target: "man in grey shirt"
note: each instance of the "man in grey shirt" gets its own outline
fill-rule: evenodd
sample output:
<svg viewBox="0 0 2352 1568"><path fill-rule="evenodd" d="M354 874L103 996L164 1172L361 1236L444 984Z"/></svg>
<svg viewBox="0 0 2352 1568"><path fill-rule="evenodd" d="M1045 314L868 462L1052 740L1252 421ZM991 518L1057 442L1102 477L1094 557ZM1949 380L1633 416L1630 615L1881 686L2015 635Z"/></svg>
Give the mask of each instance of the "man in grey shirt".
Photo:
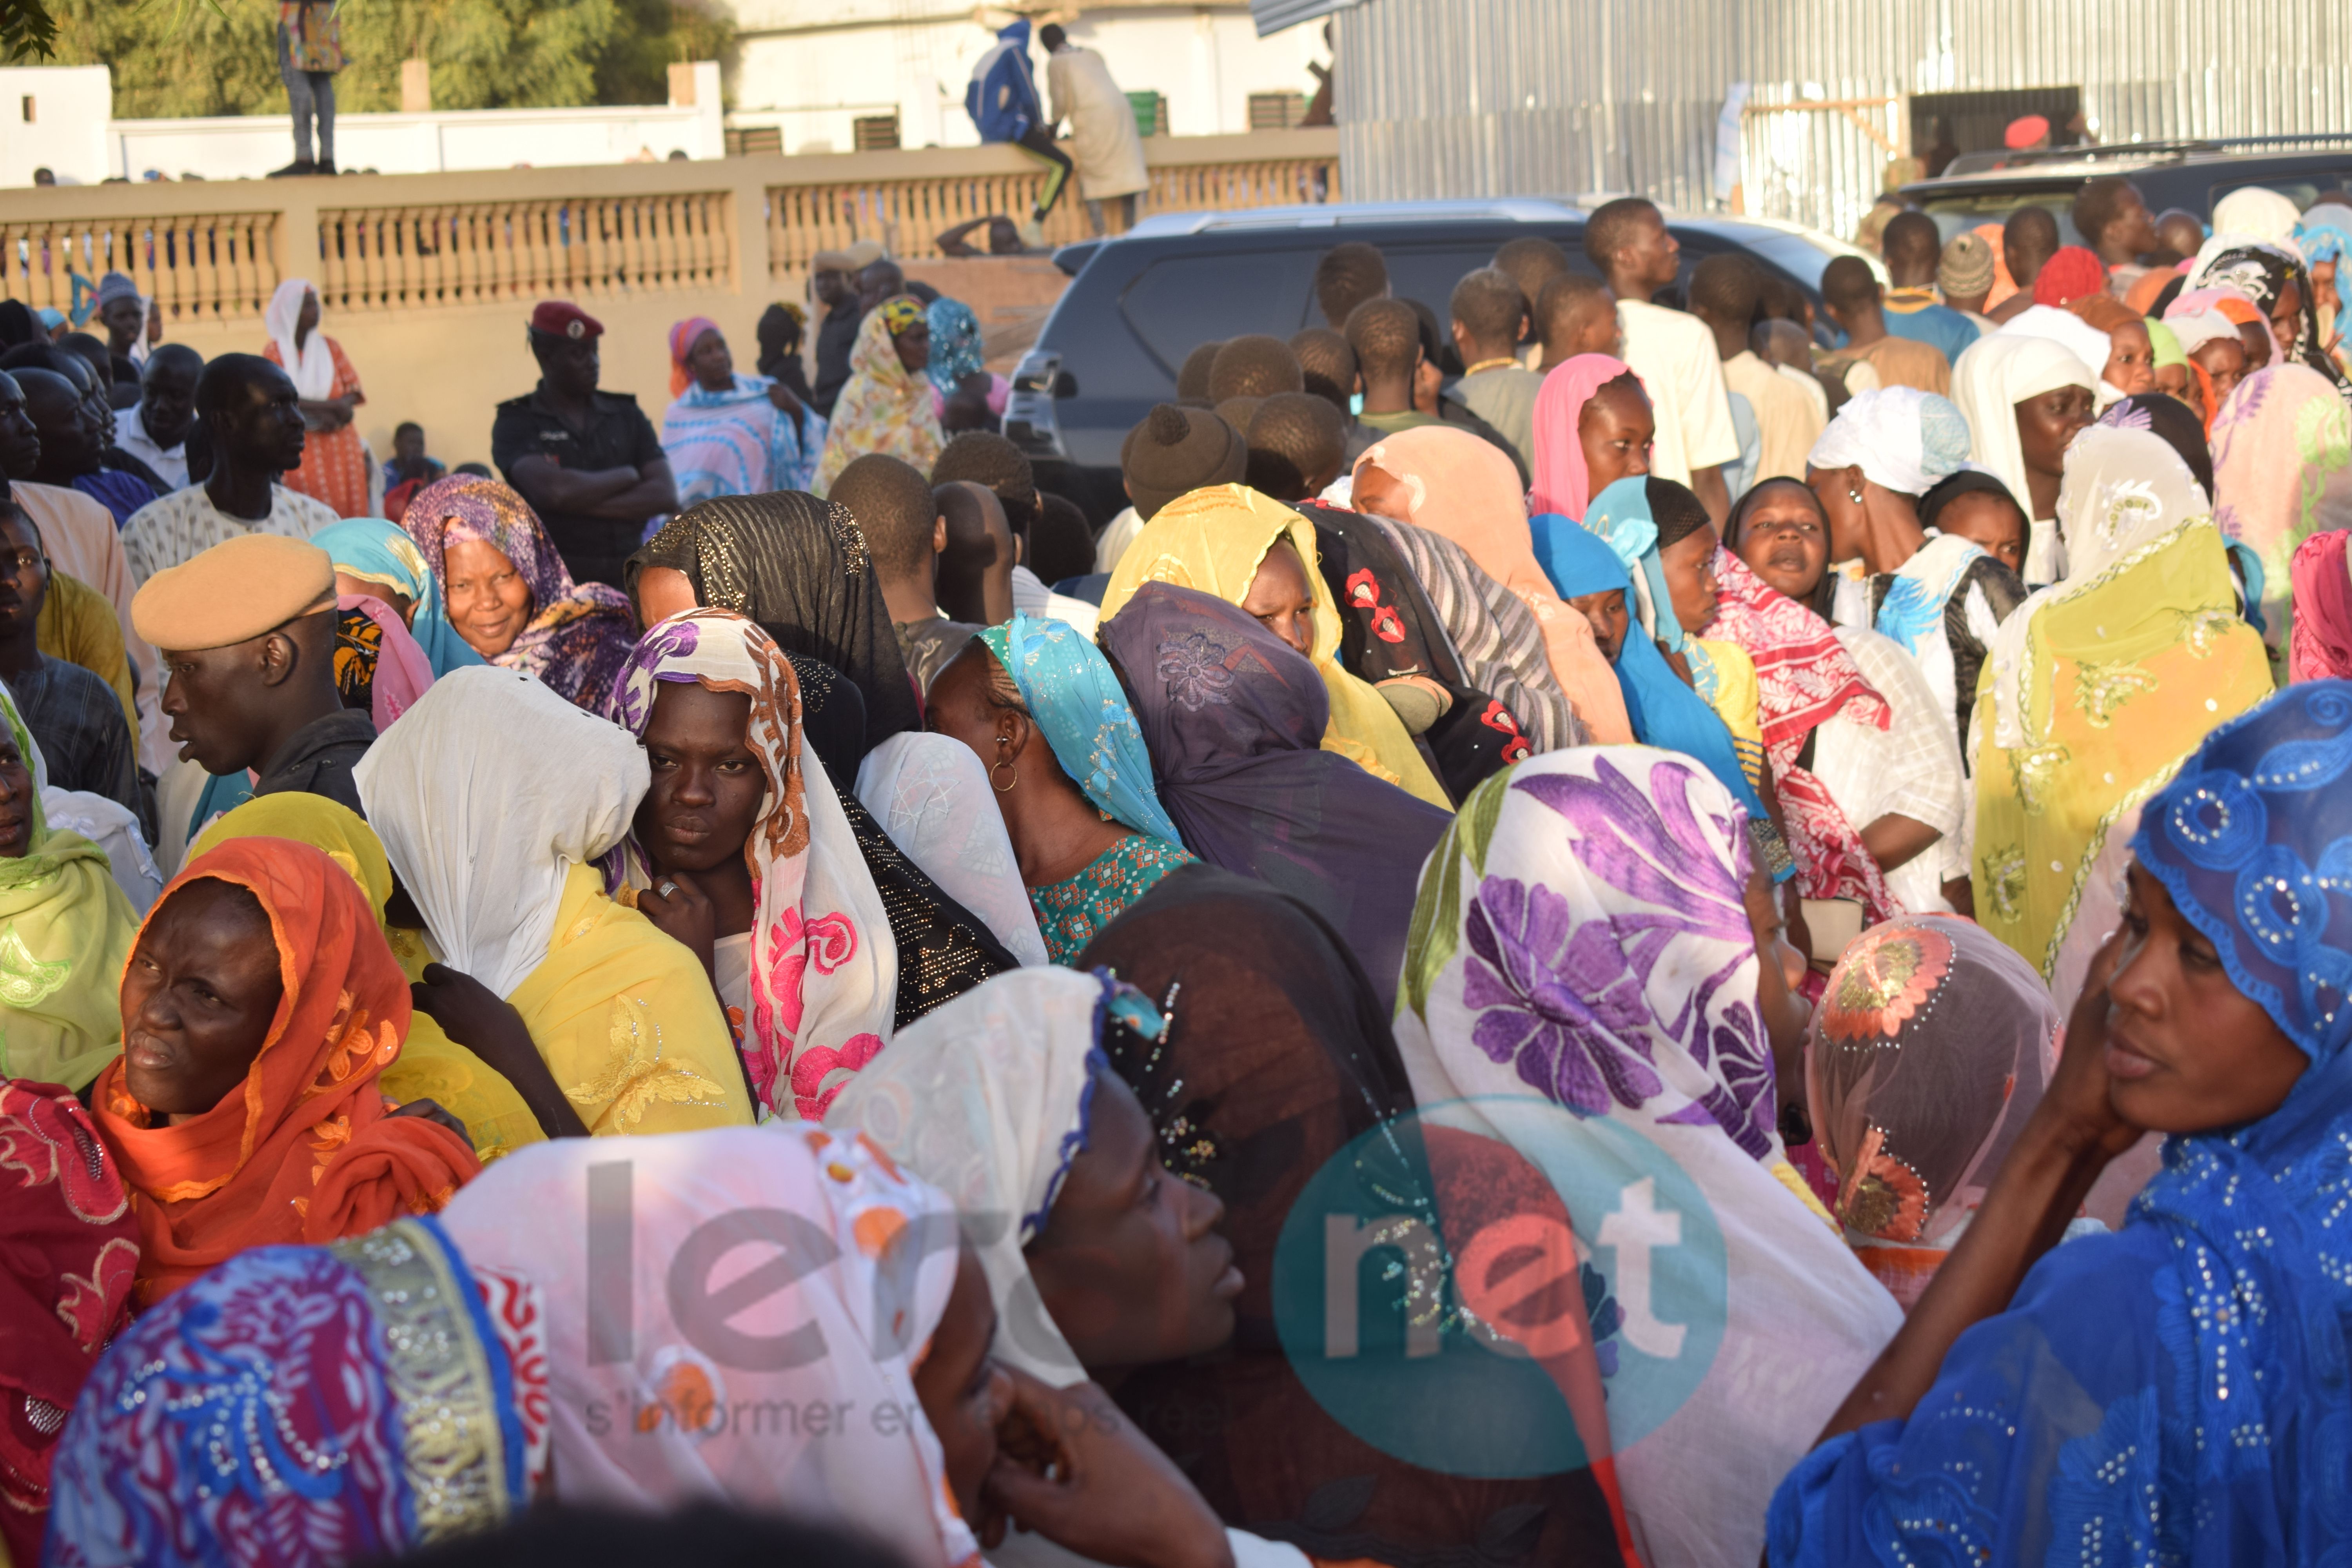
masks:
<svg viewBox="0 0 2352 1568"><path fill-rule="evenodd" d="M1511 276L1490 266L1466 274L1455 287L1449 302L1453 335L1466 370L1446 394L1483 419L1513 447L1525 466L1532 472L1534 406L1543 376L1520 365L1517 347L1528 323L1528 305Z"/></svg>

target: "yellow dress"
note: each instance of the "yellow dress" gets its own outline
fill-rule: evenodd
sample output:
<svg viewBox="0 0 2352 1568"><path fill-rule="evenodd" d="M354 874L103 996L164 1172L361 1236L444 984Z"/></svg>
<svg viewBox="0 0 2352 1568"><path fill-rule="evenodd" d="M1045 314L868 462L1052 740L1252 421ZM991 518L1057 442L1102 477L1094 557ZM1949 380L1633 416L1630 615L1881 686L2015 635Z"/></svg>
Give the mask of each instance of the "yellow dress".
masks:
<svg viewBox="0 0 2352 1568"><path fill-rule="evenodd" d="M558 1084L594 1135L660 1133L753 1123L752 1104L730 1031L709 976L687 949L663 935L645 916L607 898L595 868L575 864L568 872L548 956L507 1000L518 1009Z"/></svg>
<svg viewBox="0 0 2352 1568"><path fill-rule="evenodd" d="M1145 582L1161 582L1206 592L1237 605L1247 596L1261 562L1276 539L1288 537L1308 569L1312 589L1323 586L1313 525L1296 510L1243 485L1230 484L1193 491L1165 507L1143 526L1121 557L1102 598L1100 619L1109 621ZM1310 657L1330 697L1330 716L1321 745L1441 809L1451 812L1454 805L1386 700L1370 685L1347 671L1338 660L1342 620L1328 592L1317 591L1313 615L1315 635Z"/></svg>
<svg viewBox="0 0 2352 1568"><path fill-rule="evenodd" d="M1766 757L1760 731L1760 685L1751 657L1738 644L1686 636L1685 646L1696 691L1723 721L1730 734L1740 767L1753 787L1763 788Z"/></svg>

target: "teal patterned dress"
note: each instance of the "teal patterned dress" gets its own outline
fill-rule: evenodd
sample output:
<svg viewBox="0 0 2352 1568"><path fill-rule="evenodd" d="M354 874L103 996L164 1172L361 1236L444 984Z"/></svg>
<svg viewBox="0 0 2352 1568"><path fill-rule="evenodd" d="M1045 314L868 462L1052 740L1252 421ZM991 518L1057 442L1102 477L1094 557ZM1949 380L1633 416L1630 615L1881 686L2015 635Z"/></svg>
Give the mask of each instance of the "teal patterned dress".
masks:
<svg viewBox="0 0 2352 1568"><path fill-rule="evenodd" d="M1140 832L1129 834L1071 878L1028 890L1051 962L1069 966L1097 933L1171 872L1199 858L1172 842Z"/></svg>

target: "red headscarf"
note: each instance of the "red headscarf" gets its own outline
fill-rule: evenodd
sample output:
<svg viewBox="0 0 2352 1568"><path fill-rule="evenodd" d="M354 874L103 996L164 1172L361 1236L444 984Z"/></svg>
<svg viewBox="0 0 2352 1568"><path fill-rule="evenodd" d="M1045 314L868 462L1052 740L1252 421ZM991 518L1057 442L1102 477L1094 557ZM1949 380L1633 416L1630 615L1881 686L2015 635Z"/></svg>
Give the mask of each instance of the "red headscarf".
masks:
<svg viewBox="0 0 2352 1568"><path fill-rule="evenodd" d="M2352 572L2347 572L2347 531L2339 529L2313 535L2297 547L2290 566L2293 614L2288 665L2290 681L2352 678Z"/></svg>
<svg viewBox="0 0 2352 1568"><path fill-rule="evenodd" d="M672 364L669 384L670 393L674 398L682 395L694 379L687 365L687 359L704 332L721 331L709 318L697 316L676 323L668 333L668 346Z"/></svg>
<svg viewBox="0 0 2352 1568"><path fill-rule="evenodd" d="M2076 300L2106 289L2108 279L2106 268L2094 251L2077 245L2061 247L2042 268L2032 288L2035 303L2063 308Z"/></svg>
<svg viewBox="0 0 2352 1568"><path fill-rule="evenodd" d="M49 1474L55 1442L98 1355L126 1321L139 1254L138 1230L122 1182L83 1106L60 1086L0 1080L0 1540L13 1563L37 1563L49 1504Z"/></svg>
<svg viewBox="0 0 2352 1568"><path fill-rule="evenodd" d="M1853 825L1817 777L1797 764L1806 737L1825 720L1840 715L1883 731L1891 727L1891 707L1871 685L1825 619L1773 589L1727 548L1719 551L1716 561L1719 595L1717 617L1701 635L1736 644L1748 654L1758 672L1761 731L1804 897L1859 900L1870 925L1902 911Z"/></svg>
<svg viewBox="0 0 2352 1568"><path fill-rule="evenodd" d="M422 1117L394 1117L377 1080L397 1055L412 1016L408 985L356 880L317 847L289 840L254 837L226 841L194 860L166 888L147 917L151 923L188 882L211 878L247 889L268 914L278 954L283 996L242 1087L210 1110L177 1125L157 1125L129 1092L122 1058L110 1063L92 1091L98 1130L131 1190L141 1237L139 1301L147 1306L231 1256L255 1247L290 1243L323 1244L379 1227L397 1216L435 1212L481 1167L464 1138Z"/></svg>
<svg viewBox="0 0 2352 1568"><path fill-rule="evenodd" d="M1603 354L1583 354L1568 359L1547 374L1536 397L1533 434L1533 482L1528 509L1533 514L1557 513L1580 522L1591 500L1590 480L1577 429L1583 406L1602 385L1632 372L1623 361Z"/></svg>

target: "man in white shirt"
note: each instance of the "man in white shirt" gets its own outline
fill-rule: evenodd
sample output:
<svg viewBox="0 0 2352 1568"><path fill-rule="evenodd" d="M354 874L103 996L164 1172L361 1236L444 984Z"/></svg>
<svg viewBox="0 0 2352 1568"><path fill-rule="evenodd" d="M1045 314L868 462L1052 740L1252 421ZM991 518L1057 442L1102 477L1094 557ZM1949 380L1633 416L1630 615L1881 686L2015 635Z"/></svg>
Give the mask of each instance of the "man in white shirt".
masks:
<svg viewBox="0 0 2352 1568"><path fill-rule="evenodd" d="M1068 42L1059 24L1046 24L1038 36L1047 53L1048 124L1068 121L1080 191L1094 235L1106 233L1103 202L1116 199L1121 205L1123 229L1134 224L1138 196L1149 188L1150 181L1134 108L1116 84L1100 55Z"/></svg>
<svg viewBox="0 0 2352 1568"><path fill-rule="evenodd" d="M1730 500L1721 469L1741 457L1716 340L1705 324L1688 314L1650 303L1652 295L1675 282L1680 249L1654 204L1636 196L1607 202L1589 217L1582 239L1586 253L1616 295L1624 343L1623 358L1642 380L1654 405L1655 432L1650 473L1692 488L1719 529L1728 513Z"/></svg>
<svg viewBox="0 0 2352 1568"><path fill-rule="evenodd" d="M200 353L182 343L163 343L150 355L142 374L142 401L117 420L117 445L147 465L174 490L188 485L186 440L194 421L195 389L205 363Z"/></svg>
<svg viewBox="0 0 2352 1568"><path fill-rule="evenodd" d="M258 356L232 353L207 363L197 384L194 402L210 435L215 463L207 481L166 494L133 514L121 532L122 548L134 582L142 584L158 571L185 563L225 540L259 531L306 540L339 520L332 508L277 483L278 475L300 466L305 430L294 384L279 367ZM161 708L160 682L149 681L140 690L142 762L160 776L177 758Z"/></svg>

